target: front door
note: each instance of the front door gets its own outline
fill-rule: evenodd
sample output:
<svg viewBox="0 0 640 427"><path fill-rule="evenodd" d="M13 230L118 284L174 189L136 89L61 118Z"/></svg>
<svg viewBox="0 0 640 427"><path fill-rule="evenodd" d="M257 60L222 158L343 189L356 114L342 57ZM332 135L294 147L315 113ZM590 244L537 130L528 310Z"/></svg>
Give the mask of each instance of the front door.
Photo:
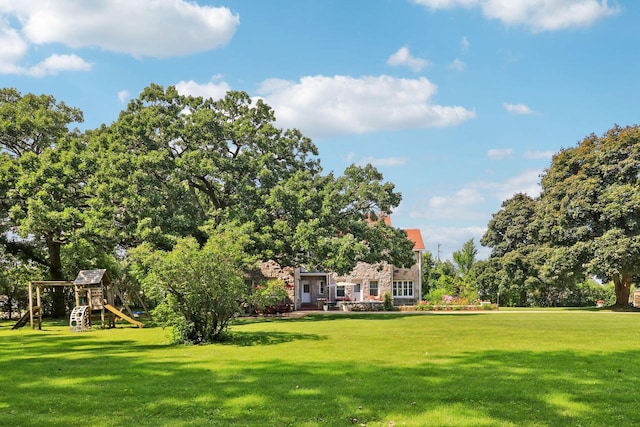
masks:
<svg viewBox="0 0 640 427"><path fill-rule="evenodd" d="M358 284L354 285L353 295L354 301L361 301L361 284Z"/></svg>
<svg viewBox="0 0 640 427"><path fill-rule="evenodd" d="M309 303L311 302L311 298L310 283L308 282L302 282L302 303Z"/></svg>

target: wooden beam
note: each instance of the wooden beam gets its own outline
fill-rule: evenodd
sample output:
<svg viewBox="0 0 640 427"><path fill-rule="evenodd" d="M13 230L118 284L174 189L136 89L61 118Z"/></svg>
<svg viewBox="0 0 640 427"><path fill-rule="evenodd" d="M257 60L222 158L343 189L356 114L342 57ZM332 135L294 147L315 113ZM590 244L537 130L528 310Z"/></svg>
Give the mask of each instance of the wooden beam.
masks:
<svg viewBox="0 0 640 427"><path fill-rule="evenodd" d="M28 292L29 302L29 311L30 325L32 329L34 329L33 308L33 297L32 282L29 282L29 288Z"/></svg>
<svg viewBox="0 0 640 427"><path fill-rule="evenodd" d="M42 307L41 298L41 291L40 286L36 286L36 292L37 306L41 308ZM39 310L38 311L38 327L40 331L42 328L42 309L41 309Z"/></svg>
<svg viewBox="0 0 640 427"><path fill-rule="evenodd" d="M32 281L31 283L36 284L34 285L54 286L73 286L74 284L73 282L65 281Z"/></svg>

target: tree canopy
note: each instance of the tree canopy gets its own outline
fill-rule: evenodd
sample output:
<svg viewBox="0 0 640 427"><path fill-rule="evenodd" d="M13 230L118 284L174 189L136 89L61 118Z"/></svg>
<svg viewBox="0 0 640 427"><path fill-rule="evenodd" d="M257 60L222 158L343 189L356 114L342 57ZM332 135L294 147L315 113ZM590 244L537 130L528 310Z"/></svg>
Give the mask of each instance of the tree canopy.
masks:
<svg viewBox="0 0 640 427"><path fill-rule="evenodd" d="M400 267L414 264L411 242L403 231L378 222L378 215L387 215L400 204L401 196L373 165L347 167L342 176L322 170L316 146L297 129L279 129L275 124L275 112L261 100L254 100L243 92L230 91L220 100L180 95L175 88L151 84L122 111L115 122L82 133L71 126L82 121L82 112L48 96L23 95L14 89L0 89L0 242L3 252L25 263L35 262L46 267L49 280L69 279L78 267L111 267L114 259L141 245L168 253L185 238L194 238L200 248L227 229L240 228L246 235L243 251L255 259L274 260L285 266L321 268L345 274L360 261L373 263L388 261ZM57 315L65 307L58 304Z"/></svg>
<svg viewBox="0 0 640 427"><path fill-rule="evenodd" d="M540 300L551 299L550 295L573 289L591 275L606 283L611 281L615 284L616 306L628 306L631 284L640 276L640 130L638 126L621 127L616 126L600 137L591 134L574 147L563 149L553 157L550 167L546 169L541 179L542 193L536 200L520 193L504 203L502 209L492 217L481 243L492 248L491 262L483 267L484 274L499 280L504 288L520 288L523 301L532 295Z"/></svg>
<svg viewBox="0 0 640 427"><path fill-rule="evenodd" d="M288 266L322 267L343 273L352 269L358 261L376 262L386 260L402 265L412 265L412 247L403 231L385 226L371 226L369 219L381 213L389 214L402 198L372 165L347 167L343 176L323 174L315 145L297 130L283 130L275 127L275 112L260 100L254 102L245 92L229 92L221 101L180 95L174 87L151 85L121 113L117 121L93 134L92 145L100 155L96 193L112 211L113 223L119 227L122 244L130 247L146 241L161 249L170 249L178 237L191 236L204 245L210 233L222 225L243 224L251 235L246 250L263 259L271 259Z"/></svg>
<svg viewBox="0 0 640 427"><path fill-rule="evenodd" d="M87 185L90 168L84 137L75 129L69 129L70 125L82 121L82 113L77 109L66 106L63 102L57 102L52 96L28 94L24 96L14 89L0 89L0 242L6 252L26 262L33 261L45 266L51 280L65 280L65 275L62 257L63 246L89 237L93 232L85 214L89 211ZM59 294L54 300L54 312L59 315L65 311L62 298Z"/></svg>
<svg viewBox="0 0 640 427"><path fill-rule="evenodd" d="M540 197L537 222L539 240L555 247L563 247L575 264L585 267L587 272L604 281L614 281L616 292L616 305L627 305L629 299L631 284L640 274L640 130L638 126L621 127L616 126L600 137L591 134L573 148L564 149L554 157L551 165L542 178L542 193Z"/></svg>

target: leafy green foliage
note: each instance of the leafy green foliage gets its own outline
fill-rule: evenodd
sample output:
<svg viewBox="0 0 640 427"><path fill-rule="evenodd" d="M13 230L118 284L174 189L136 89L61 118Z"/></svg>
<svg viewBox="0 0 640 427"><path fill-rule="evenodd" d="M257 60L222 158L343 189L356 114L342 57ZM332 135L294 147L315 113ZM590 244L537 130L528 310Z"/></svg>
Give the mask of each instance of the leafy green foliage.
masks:
<svg viewBox="0 0 640 427"><path fill-rule="evenodd" d="M453 259L456 264L459 274L463 277L470 277L472 274L474 265L475 265L477 253L478 253L474 243L474 239L471 239L465 243L460 251L454 251L453 255Z"/></svg>
<svg viewBox="0 0 640 427"><path fill-rule="evenodd" d="M388 292L384 293L383 306L384 311L392 311L396 310L396 309L393 304L393 300L392 295Z"/></svg>
<svg viewBox="0 0 640 427"><path fill-rule="evenodd" d="M146 292L161 303L155 309L154 314L164 325L173 327L176 341L198 344L219 341L225 338L225 334L230 321L239 313L241 301L246 299L247 290L244 280L243 269L246 265L243 250L246 239L237 233L226 232L214 235L202 248L194 238L179 239L173 249L169 252L155 250L146 245L133 252L133 258L143 267L137 269L138 272L147 271L140 278Z"/></svg>
<svg viewBox="0 0 640 427"><path fill-rule="evenodd" d="M124 110L114 124L95 133L90 144L100 155L95 191L111 209L112 220L121 229L121 243L131 247L146 241L161 249L170 249L178 238L192 235L202 244L216 228L232 223L248 225L251 238L246 250L260 258L278 261L281 265L323 268L342 273L349 271L360 261L371 262L389 261L398 266L413 264L412 245L401 230L370 224L378 213L387 214L400 203L401 197L373 166L349 166L342 176L322 175L316 146L297 130L281 130L274 126L274 111L260 100L254 103L245 92L230 92L219 101L179 95L173 86L166 89L152 84Z"/></svg>
<svg viewBox="0 0 640 427"><path fill-rule="evenodd" d="M27 284L35 277L40 277L43 273L37 264L21 260L12 255L7 253L0 246L0 311L5 312L7 319L12 319L13 314L19 311L25 310L28 306L27 301Z"/></svg>
<svg viewBox="0 0 640 427"><path fill-rule="evenodd" d="M593 274L605 282L614 281L616 292L616 306L627 306L632 282L640 273L640 159L640 129L637 125L624 128L616 126L600 137L590 135L573 148L564 149L554 157L551 166L542 178L542 192L539 203L537 225L540 240L552 246L566 248L570 252L576 269L585 266L588 273Z"/></svg>
<svg viewBox="0 0 640 427"><path fill-rule="evenodd" d="M448 260L440 260L434 261L430 252L423 253L422 273L423 283L423 296L424 300L437 303L442 300L443 296L452 296L470 301L476 301L478 297L476 279L476 267L477 261L474 259L477 252L472 238L463 247L460 251L455 251L453 255L456 260L457 265Z"/></svg>
<svg viewBox="0 0 640 427"><path fill-rule="evenodd" d="M123 110L115 123L82 134L68 126L82 120L82 113L49 96L22 95L13 89L0 90L0 242L9 254L47 266L50 279L59 280L72 277L79 268L117 266L116 255L123 256L126 250L144 245L138 252L169 253L184 238L193 238L201 248L225 230L240 227L244 232L242 249L251 256L278 261L281 265L327 269L343 275L361 261L373 264L386 261L400 267L414 264L412 245L403 231L383 224L376 215L387 215L401 202L401 196L374 166L349 166L342 175L322 174L316 146L296 129L284 130L275 127L275 112L261 100L254 101L245 92L230 92L220 101L180 95L175 88L151 84ZM192 325L206 322L188 320L182 329L190 341L207 340L218 334ZM163 305L169 297L172 311L186 313L175 293L168 292L157 300ZM188 252L191 247L181 242L180 249ZM55 311L60 315L64 307L57 303Z"/></svg>
<svg viewBox="0 0 640 427"><path fill-rule="evenodd" d="M422 268L421 273L422 291L422 295L426 295L430 292L431 284L430 280L431 278L431 273L435 266L435 261L431 252L427 250L422 252L421 267Z"/></svg>
<svg viewBox="0 0 640 427"><path fill-rule="evenodd" d="M274 307L279 303L285 303L289 295L286 284L282 279L272 279L267 281L265 285L258 286L251 295L249 299L252 305L259 311L263 311L268 307Z"/></svg>
<svg viewBox="0 0 640 427"><path fill-rule="evenodd" d="M50 280L63 280L72 277L66 273L69 269L63 258L63 246L74 242L85 247L91 246L94 253L98 251L112 251L113 247L103 239L104 223L95 223L96 216L91 213L91 196L88 185L94 166L92 157L86 147L85 136L68 128L72 123L82 121L82 112L57 101L51 96L27 94L23 96L14 89L0 89L0 228L0 243L7 253L19 258L25 263L35 262L47 268ZM64 303L59 292L54 292L53 314L60 317L64 312Z"/></svg>

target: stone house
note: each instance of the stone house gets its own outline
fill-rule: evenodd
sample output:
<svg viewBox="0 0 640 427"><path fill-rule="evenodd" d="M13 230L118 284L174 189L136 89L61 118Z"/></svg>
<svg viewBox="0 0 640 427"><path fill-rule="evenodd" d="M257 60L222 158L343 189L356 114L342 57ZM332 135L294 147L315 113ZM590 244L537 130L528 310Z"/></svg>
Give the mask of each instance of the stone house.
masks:
<svg viewBox="0 0 640 427"><path fill-rule="evenodd" d="M324 302L348 301L352 303L378 301L383 301L385 293L391 294L394 305L413 305L422 299L421 266L422 253L425 248L420 229L405 229L407 236L414 244L413 248L415 260L415 264L409 268L398 268L387 263L370 264L361 262L347 275L340 276L333 272L307 271L302 268L281 267L274 261L261 262L259 275L263 279L279 278L285 281L289 290L289 298L294 310L317 308L321 307ZM387 216L384 221L390 226L390 220Z"/></svg>

